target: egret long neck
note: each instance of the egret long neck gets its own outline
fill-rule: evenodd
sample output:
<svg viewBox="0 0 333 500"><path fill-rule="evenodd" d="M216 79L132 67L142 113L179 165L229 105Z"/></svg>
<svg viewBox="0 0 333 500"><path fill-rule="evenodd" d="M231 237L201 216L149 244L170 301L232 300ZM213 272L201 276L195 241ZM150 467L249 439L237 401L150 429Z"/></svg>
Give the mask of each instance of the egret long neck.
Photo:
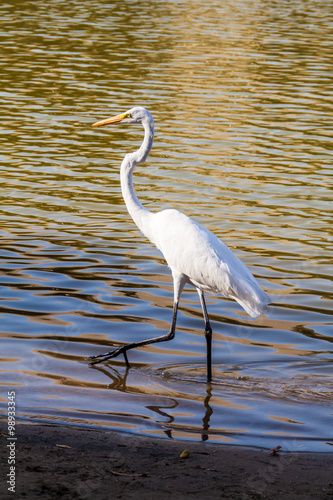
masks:
<svg viewBox="0 0 333 500"><path fill-rule="evenodd" d="M133 173L135 166L143 162L147 159L153 143L154 133L154 125L153 121L142 122L146 133L145 134L141 147L135 152L126 155L121 165L121 182L122 194L128 211L138 228L150 239L148 228L148 220L153 214L141 204L136 195L133 184Z"/></svg>

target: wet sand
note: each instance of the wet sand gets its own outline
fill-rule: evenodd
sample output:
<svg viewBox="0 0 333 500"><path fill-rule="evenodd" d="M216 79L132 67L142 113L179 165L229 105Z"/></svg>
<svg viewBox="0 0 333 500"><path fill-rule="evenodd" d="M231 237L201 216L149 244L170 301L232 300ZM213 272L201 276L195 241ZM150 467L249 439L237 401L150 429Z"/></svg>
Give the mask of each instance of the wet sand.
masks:
<svg viewBox="0 0 333 500"><path fill-rule="evenodd" d="M333 453L292 453L281 451L276 455L272 455L269 450L166 439L124 435L102 430L95 430L39 424L26 424L18 423L16 449L16 482L15 493L9 492L6 475L9 471L6 422L1 420L0 425L2 443L1 450L0 498L5 499L13 498L42 499L148 499L164 500L169 499L278 499L288 500L303 499L333 499ZM184 449L190 450L187 458L179 458Z"/></svg>

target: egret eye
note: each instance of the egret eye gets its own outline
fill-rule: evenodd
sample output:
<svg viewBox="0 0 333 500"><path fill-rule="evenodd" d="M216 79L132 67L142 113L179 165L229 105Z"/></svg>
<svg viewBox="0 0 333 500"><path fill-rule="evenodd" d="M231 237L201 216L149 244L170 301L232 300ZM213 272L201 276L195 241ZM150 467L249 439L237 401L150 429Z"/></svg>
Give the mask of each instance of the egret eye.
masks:
<svg viewBox="0 0 333 500"><path fill-rule="evenodd" d="M131 119L132 117L130 113L127 113L124 117L124 119Z"/></svg>

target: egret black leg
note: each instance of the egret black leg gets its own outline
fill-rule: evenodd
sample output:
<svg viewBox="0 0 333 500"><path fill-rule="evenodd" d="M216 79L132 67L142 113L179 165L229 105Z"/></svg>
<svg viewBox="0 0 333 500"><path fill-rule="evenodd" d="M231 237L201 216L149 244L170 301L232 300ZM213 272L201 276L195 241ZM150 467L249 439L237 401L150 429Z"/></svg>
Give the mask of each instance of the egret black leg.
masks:
<svg viewBox="0 0 333 500"><path fill-rule="evenodd" d="M212 335L212 331L208 315L204 296L203 292L199 289L197 288L202 308L205 324L205 335L207 350L207 381L210 382L212 378L212 370L211 353Z"/></svg>
<svg viewBox="0 0 333 500"><path fill-rule="evenodd" d="M173 313L171 327L168 333L162 336L125 345L121 347L108 352L103 354L92 356L88 359L96 359L96 361L91 361L90 365L98 364L109 359L114 358L123 353L125 361L127 367L130 367L127 357L127 351L131 349L154 343L172 340L175 335L176 321L179 302L175 301L173 308Z"/></svg>

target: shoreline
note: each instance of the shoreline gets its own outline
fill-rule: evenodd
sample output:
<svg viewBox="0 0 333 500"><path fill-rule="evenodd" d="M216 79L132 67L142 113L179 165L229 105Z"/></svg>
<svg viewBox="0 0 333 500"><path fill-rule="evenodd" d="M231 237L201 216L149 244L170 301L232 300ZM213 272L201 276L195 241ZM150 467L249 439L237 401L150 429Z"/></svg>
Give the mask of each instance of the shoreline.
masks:
<svg viewBox="0 0 333 500"><path fill-rule="evenodd" d="M286 500L333 499L333 453L324 452L286 452L282 449L275 455L264 449L227 445L140 436L129 434L120 434L110 431L34 423L22 423L17 426L15 469L16 473L15 492L8 491L7 476L9 472L7 438L7 421L0 420L0 430L2 439L0 493L2 499L17 497L33 499L92 499L96 500L111 499L155 499L157 494L159 500L190 499L210 500L214 498L233 499L281 499ZM179 458L184 449L190 450L187 458Z"/></svg>

